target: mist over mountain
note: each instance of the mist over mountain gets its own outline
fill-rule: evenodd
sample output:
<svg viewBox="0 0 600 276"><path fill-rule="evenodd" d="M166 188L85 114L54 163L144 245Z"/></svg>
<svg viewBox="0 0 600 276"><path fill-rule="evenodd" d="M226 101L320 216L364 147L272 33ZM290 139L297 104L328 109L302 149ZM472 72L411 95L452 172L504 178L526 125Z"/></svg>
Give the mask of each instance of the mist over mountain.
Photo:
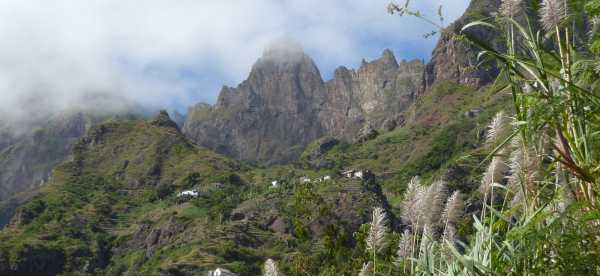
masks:
<svg viewBox="0 0 600 276"><path fill-rule="evenodd" d="M72 109L120 110L124 105L138 105L151 110L167 109L183 112L190 106L198 102L215 103L222 84L235 85L244 79L252 65L267 45L284 37L300 42L326 73L331 74L338 65L356 66L361 57L374 58L386 44L402 49L407 58L428 56L434 42L415 39L420 35L413 26L425 26L421 22L408 19L401 23L393 17L385 15L385 1L303 1L181 1L174 3L158 0L145 1L142 6L136 1L88 1L77 3L63 0L46 3L35 1L8 0L0 2L0 36L4 42L0 46L0 114L3 120L27 122ZM447 9L447 18L457 18L468 3L445 0L441 4L453 2ZM433 11L438 5L432 1L419 1L418 8ZM373 41L368 46L364 40ZM411 47L417 44L423 47Z"/></svg>

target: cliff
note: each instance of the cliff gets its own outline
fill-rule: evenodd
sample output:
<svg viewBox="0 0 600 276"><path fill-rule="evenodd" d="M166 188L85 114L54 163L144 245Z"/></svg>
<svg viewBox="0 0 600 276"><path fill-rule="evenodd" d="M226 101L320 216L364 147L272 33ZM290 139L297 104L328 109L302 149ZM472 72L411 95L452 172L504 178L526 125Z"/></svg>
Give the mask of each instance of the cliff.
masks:
<svg viewBox="0 0 600 276"><path fill-rule="evenodd" d="M377 129L382 127L386 121L397 120L397 115L408 107L418 89L423 66L420 61L403 61L399 64L390 50L385 50L379 59L369 62L364 61L359 70L353 70L342 67L338 68L332 80L324 82L318 69L313 60L304 53L300 47L287 45L268 49L253 67L248 79L235 88L223 87L215 106L200 104L190 109L183 131L187 136L199 144L236 159L255 161L266 164L290 162L298 158L308 143L324 136L333 136L355 141L360 130L367 126Z"/></svg>

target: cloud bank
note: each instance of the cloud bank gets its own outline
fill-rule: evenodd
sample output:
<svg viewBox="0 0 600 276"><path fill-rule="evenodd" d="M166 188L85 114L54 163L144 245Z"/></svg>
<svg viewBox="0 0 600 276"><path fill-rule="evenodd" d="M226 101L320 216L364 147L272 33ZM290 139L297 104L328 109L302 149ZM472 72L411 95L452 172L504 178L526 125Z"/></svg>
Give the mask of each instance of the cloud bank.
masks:
<svg viewBox="0 0 600 276"><path fill-rule="evenodd" d="M386 13L387 0L148 0L142 1L126 0L46 1L24 0L0 0L0 112L15 117L29 116L33 112L62 109L85 105L91 97L117 99L97 108L102 109L129 102L155 108L183 108L199 101L214 102L221 84L234 85L244 79L252 65L267 45L282 38L292 39L302 44L305 49L317 62L326 76L337 65L355 66L362 57L375 58L385 46L394 49L399 58L427 58L436 41L420 38L432 28L417 20L392 16ZM448 22L457 18L467 6L469 0L416 0L415 7L434 15L438 5L443 4Z"/></svg>

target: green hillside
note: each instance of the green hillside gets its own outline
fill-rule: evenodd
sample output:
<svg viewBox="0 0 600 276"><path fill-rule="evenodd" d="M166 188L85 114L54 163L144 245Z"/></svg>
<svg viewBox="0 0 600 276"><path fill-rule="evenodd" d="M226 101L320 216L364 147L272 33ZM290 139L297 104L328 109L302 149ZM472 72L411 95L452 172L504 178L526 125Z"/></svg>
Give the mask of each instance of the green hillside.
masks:
<svg viewBox="0 0 600 276"><path fill-rule="evenodd" d="M303 172L290 170L279 174L276 169L252 169L191 144L163 117L150 122L138 121L112 122L95 127L76 147L73 159L56 168L49 184L17 212L10 225L0 233L0 275L23 274L50 275L68 272L117 275L130 271L143 274L170 273L197 274L217 266L226 267L245 275L259 274L263 260L270 257L301 263L307 261L297 256L320 256L333 246L351 248L352 233L368 220L370 206L386 205L376 183L337 178L321 183L299 184ZM177 192L196 188L201 193L198 198L185 201L177 198ZM323 244L327 237L345 236L344 244ZM276 179L281 185L272 188L271 182Z"/></svg>

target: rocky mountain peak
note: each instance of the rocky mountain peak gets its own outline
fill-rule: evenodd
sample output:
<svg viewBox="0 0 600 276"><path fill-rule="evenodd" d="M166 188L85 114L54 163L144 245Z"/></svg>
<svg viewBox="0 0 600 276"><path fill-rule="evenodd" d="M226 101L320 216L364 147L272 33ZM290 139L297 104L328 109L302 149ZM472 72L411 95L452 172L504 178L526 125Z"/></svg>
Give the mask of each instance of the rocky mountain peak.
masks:
<svg viewBox="0 0 600 276"><path fill-rule="evenodd" d="M360 72L377 70L378 71L394 71L398 69L399 65L397 61L393 52L389 49L385 49L382 54L381 57L372 61L368 62L364 59L361 61L361 65L358 71Z"/></svg>
<svg viewBox="0 0 600 276"><path fill-rule="evenodd" d="M173 128L178 129L178 125L171 119L167 111L165 110L161 110L153 119L151 122L152 125L160 127L169 127Z"/></svg>
<svg viewBox="0 0 600 276"><path fill-rule="evenodd" d="M479 62L477 56L481 50L465 41L456 38L461 32L462 28L467 24L474 21L491 16L500 8L501 0L473 0L470 4L465 13L458 19L444 30L441 34L437 44L432 53L432 57L425 69L423 76L423 86L420 92L422 93L428 90L437 83L441 82L448 81L477 88L491 83L497 77L499 70L494 66L475 67ZM484 28L478 27L469 29L468 34L482 41L486 41L498 49L502 41L498 35Z"/></svg>
<svg viewBox="0 0 600 276"><path fill-rule="evenodd" d="M318 138L328 135L354 141L357 132L364 127L366 123L371 123L375 128L379 128L385 120L406 108L420 83L424 65L420 61L404 63L400 66L391 50L385 49L380 58L364 63L358 70L341 67L337 68L332 80L324 82L314 61L296 44L283 43L270 46L253 67L248 79L235 88L225 87L221 90L216 107L197 106L191 109L183 129L184 133L197 143L237 159L257 161L266 164L288 162L297 158L307 144Z"/></svg>
<svg viewBox="0 0 600 276"><path fill-rule="evenodd" d="M297 74L302 72L320 76L320 73L314 61L307 55L299 44L292 42L279 42L266 48L262 56L254 65L250 74L250 78L255 77L264 77L265 75L282 74L288 73Z"/></svg>
<svg viewBox="0 0 600 276"><path fill-rule="evenodd" d="M398 63L393 52L389 49L385 49L382 54L381 58L378 61L382 64L397 68L398 67Z"/></svg>

